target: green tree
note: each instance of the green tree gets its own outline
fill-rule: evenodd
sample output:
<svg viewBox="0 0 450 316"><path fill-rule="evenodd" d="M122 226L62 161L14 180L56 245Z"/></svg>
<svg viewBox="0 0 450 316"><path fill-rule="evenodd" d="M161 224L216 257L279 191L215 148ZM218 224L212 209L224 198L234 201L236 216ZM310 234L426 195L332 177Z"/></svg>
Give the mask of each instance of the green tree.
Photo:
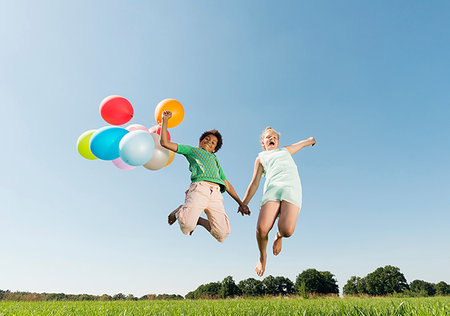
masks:
<svg viewBox="0 0 450 316"><path fill-rule="evenodd" d="M264 294L263 289L263 285L261 281L253 278L250 278L243 280L238 283L238 286L241 292L244 296L259 296Z"/></svg>
<svg viewBox="0 0 450 316"><path fill-rule="evenodd" d="M434 284L421 280L415 280L411 282L409 286L412 293L413 292L419 294L423 296L431 296L435 295L436 291Z"/></svg>
<svg viewBox="0 0 450 316"><path fill-rule="evenodd" d="M219 294L221 287L222 286L220 282L212 282L207 284L206 284L199 287L199 291L196 294L196 298L215 298L219 296L221 294Z"/></svg>
<svg viewBox="0 0 450 316"><path fill-rule="evenodd" d="M358 294L368 294L367 285L367 281L365 277L363 278L359 278L359 279L356 286L357 288Z"/></svg>
<svg viewBox="0 0 450 316"><path fill-rule="evenodd" d="M97 300L97 297L93 295L85 294L80 294L82 295L78 295L78 301L93 301Z"/></svg>
<svg viewBox="0 0 450 316"><path fill-rule="evenodd" d="M293 282L289 279L281 276L277 276L279 277L275 277L274 281L277 295L281 295L285 296L290 295L295 293L295 286Z"/></svg>
<svg viewBox="0 0 450 316"><path fill-rule="evenodd" d="M307 293L326 294L338 294L339 292L337 281L332 273L325 271L321 272L314 269L307 269L297 276L295 285L296 287L297 293L301 294L300 292L303 282Z"/></svg>
<svg viewBox="0 0 450 316"><path fill-rule="evenodd" d="M221 282L210 282L212 283L204 284L200 285L195 291L190 292L185 295L186 299L192 299L211 298L215 298L219 297L219 293L222 285Z"/></svg>
<svg viewBox="0 0 450 316"><path fill-rule="evenodd" d="M299 290L303 282L306 292L307 293L320 293L321 289L321 282L322 280L321 275L319 271L315 269L307 269L297 276L296 281L296 285L297 293L299 293Z"/></svg>
<svg viewBox="0 0 450 316"><path fill-rule="evenodd" d="M147 294L143 296L139 299L142 300L154 300L156 299L156 295L154 294ZM189 292L192 293L194 292Z"/></svg>
<svg viewBox="0 0 450 316"><path fill-rule="evenodd" d="M156 296L157 301L158 300L182 300L183 298L182 296L174 294L160 294Z"/></svg>
<svg viewBox="0 0 450 316"><path fill-rule="evenodd" d="M98 299L101 301L111 301L112 299L112 297L110 295L104 294Z"/></svg>
<svg viewBox="0 0 450 316"><path fill-rule="evenodd" d="M275 278L271 275L270 275L265 278L264 278L262 282L264 295L265 294L267 295L271 295L275 296L278 295L277 291L277 287L275 282Z"/></svg>
<svg viewBox="0 0 450 316"><path fill-rule="evenodd" d="M440 282L435 285L436 292L436 295L450 295L450 285L443 281Z"/></svg>
<svg viewBox="0 0 450 316"><path fill-rule="evenodd" d="M397 293L401 293L409 288L405 277L400 271L398 267L388 265L388 266L378 268L373 272L369 274L365 277L367 294L377 296L390 294Z"/></svg>
<svg viewBox="0 0 450 316"><path fill-rule="evenodd" d="M139 299L132 294L130 294L126 296L126 300L129 301L135 301Z"/></svg>
<svg viewBox="0 0 450 316"><path fill-rule="evenodd" d="M46 295L46 300L49 301L58 300L56 301L61 301L66 299L66 295L63 293L50 293Z"/></svg>
<svg viewBox="0 0 450 316"><path fill-rule="evenodd" d="M309 298L308 297L308 293L306 289L305 281L303 280L300 285L296 286L296 289L297 293L305 299Z"/></svg>
<svg viewBox="0 0 450 316"><path fill-rule="evenodd" d="M78 300L81 301L96 301L98 298L98 296L87 294L80 294L82 295L78 295Z"/></svg>
<svg viewBox="0 0 450 316"><path fill-rule="evenodd" d="M358 289L358 283L361 279L360 277L352 276L347 282L345 286L343 288L343 294L346 295L355 295L359 294Z"/></svg>
<svg viewBox="0 0 450 316"><path fill-rule="evenodd" d="M219 292L219 296L223 298L232 297L236 296L241 295L241 292L239 288L235 283L232 277L228 276L221 282L221 286Z"/></svg>
<svg viewBox="0 0 450 316"><path fill-rule="evenodd" d="M112 297L112 298L114 301L121 300L125 300L126 298L124 294L120 293L117 294Z"/></svg>
<svg viewBox="0 0 450 316"><path fill-rule="evenodd" d="M322 271L321 273L323 277L323 292L326 294L339 294L339 289L336 278L335 277L331 272L327 271Z"/></svg>

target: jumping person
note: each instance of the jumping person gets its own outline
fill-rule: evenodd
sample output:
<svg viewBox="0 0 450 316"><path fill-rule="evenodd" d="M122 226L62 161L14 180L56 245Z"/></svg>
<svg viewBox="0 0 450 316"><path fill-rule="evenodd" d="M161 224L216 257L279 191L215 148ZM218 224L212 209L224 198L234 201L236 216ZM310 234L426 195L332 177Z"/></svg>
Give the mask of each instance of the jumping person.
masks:
<svg viewBox="0 0 450 316"><path fill-rule="evenodd" d="M262 276L265 270L267 254L268 235L278 217L278 230L273 243L273 254L277 255L281 252L282 244L282 238L290 237L294 232L298 215L300 211L302 203L302 191L300 179L296 164L291 156L301 149L309 145L313 146L316 142L313 137L285 147L279 148L279 134L269 126L263 132L261 136L261 143L263 150L257 157L255 162L253 176L244 197L243 201L244 205L248 205L258 188L262 174L264 174L266 178L262 200L260 206L260 211L257 224L256 233L257 241L260 253L260 257L255 270L258 276Z"/></svg>
<svg viewBox="0 0 450 316"><path fill-rule="evenodd" d="M236 193L232 185L228 182L224 173L215 154L222 147L222 135L216 130L205 131L201 136L199 142L199 147L178 144L168 141L167 132L167 127L168 121L172 116L171 111L164 111L162 116L161 145L162 146L172 151L185 156L189 163L189 169L191 172L191 184L186 194L185 203L170 213L168 217L168 222L171 226L177 219L181 229L184 234L192 234L197 225L203 226L214 237L220 242L223 242L230 232L230 227L228 218L223 205L223 198L221 193L227 192L239 205L238 212L248 215L250 214L248 207L242 202ZM206 213L207 219L200 216L203 211Z"/></svg>

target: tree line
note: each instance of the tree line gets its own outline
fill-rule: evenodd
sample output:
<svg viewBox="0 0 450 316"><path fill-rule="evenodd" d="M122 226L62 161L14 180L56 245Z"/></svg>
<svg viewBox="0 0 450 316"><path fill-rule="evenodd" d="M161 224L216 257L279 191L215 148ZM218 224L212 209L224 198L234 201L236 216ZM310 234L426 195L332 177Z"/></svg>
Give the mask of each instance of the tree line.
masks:
<svg viewBox="0 0 450 316"><path fill-rule="evenodd" d="M443 281L436 284L420 280L415 280L408 284L404 276L397 267L391 266L387 266L378 268L373 272L364 277L352 276L343 288L343 295L358 295L383 296L397 293L401 293L407 296L437 296L450 295L450 285Z"/></svg>
<svg viewBox="0 0 450 316"><path fill-rule="evenodd" d="M121 293L111 296L106 294L99 296L84 294L78 295L59 293L39 293L0 291L0 300L27 301L49 301L53 300L80 301L109 301L126 300L130 301L143 300L168 300L195 299L211 299L241 297L280 296L298 295L307 298L311 296L330 295L339 295L339 288L335 277L330 271L319 271L315 269L306 269L296 277L295 283L283 276L274 277L270 275L262 280L250 278L241 281L236 284L231 275L221 281L202 284L197 289L186 294L185 297L173 294L148 294L138 298L131 294L125 295ZM343 296L356 296L360 295L375 296L397 295L408 296L441 296L450 295L450 285L443 281L436 284L420 280L415 280L408 284L404 276L396 266L387 266L378 268L364 277L352 276L343 288Z"/></svg>
<svg viewBox="0 0 450 316"><path fill-rule="evenodd" d="M308 269L299 274L296 279L295 283L286 277L280 276L274 277L270 275L262 280L251 278L243 280L236 284L231 276L227 276L222 282L214 282L202 285L195 290L186 294L185 299L221 298L225 298L241 296L247 297L266 296L280 296L298 295L307 296L308 294L329 295L338 295L339 291L336 279L333 274L327 271L318 271L315 269Z"/></svg>
<svg viewBox="0 0 450 316"><path fill-rule="evenodd" d="M147 294L139 298L131 294L126 295L119 293L112 296L105 294L101 295L101 296L85 294L78 294L50 293L42 293L20 292L12 292L8 290L4 291L0 290L0 300L9 301L126 301L149 300L183 300L184 296L173 294Z"/></svg>
<svg viewBox="0 0 450 316"><path fill-rule="evenodd" d="M185 299L223 298L236 297L281 296L298 295L308 299L309 296L332 295L339 295L339 290L336 278L330 271L319 271L315 269L308 269L300 273L296 278L295 283L285 277L279 276L277 277L269 276L261 280L250 278L243 280L236 284L231 276L227 276L222 282L214 282L201 285L195 290L186 294ZM450 295L450 285L442 281L436 284L420 280L415 280L408 284L404 276L397 267L388 265L377 269L363 278L352 276L347 282L343 289L344 296L356 296L360 295L373 296L399 295L406 296L429 296L440 295L438 296Z"/></svg>

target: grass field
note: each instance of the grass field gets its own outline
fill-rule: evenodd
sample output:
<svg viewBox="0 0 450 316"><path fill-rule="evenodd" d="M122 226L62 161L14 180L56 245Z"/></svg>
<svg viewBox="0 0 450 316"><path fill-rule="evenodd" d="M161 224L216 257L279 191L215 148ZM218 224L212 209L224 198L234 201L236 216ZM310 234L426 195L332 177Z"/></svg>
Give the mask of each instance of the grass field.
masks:
<svg viewBox="0 0 450 316"><path fill-rule="evenodd" d="M308 299L245 299L223 300L195 300L173 301L117 301L109 302L95 301L73 302L54 301L48 302L12 302L4 301L0 302L0 315L361 315L450 315L450 297L432 297L428 298L348 298L344 299L334 298Z"/></svg>

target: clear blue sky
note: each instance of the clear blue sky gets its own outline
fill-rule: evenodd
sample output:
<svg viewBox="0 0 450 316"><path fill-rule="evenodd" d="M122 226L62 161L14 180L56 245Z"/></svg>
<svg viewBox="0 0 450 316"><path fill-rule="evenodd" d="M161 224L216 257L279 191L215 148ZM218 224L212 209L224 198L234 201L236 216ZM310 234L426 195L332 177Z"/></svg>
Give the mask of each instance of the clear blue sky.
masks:
<svg viewBox="0 0 450 316"><path fill-rule="evenodd" d="M131 123L154 126L154 108L161 99L175 98L185 106L185 120L170 132L174 142L196 145L202 131L216 127L224 135L224 145L217 155L233 187L242 197L251 178L254 161L260 149L258 135L268 124L281 132L281 146L314 136L318 145L301 150L294 156L303 183L303 206L294 235L285 241L281 256L269 255L266 275L294 277L309 267L334 273L341 288L352 275L363 276L384 265L398 266L409 282L415 279L450 282L450 204L448 196L450 189L450 60L449 55L450 5L449 1L309 1L177 1L3 1L0 6L0 89L3 138L0 159L0 237L2 244L0 267L0 290L106 294L188 293L199 285L232 275L235 281L256 276L254 269L259 256L254 235L262 186L251 203L252 217L238 217L236 203L226 194L224 201L233 231L223 245L199 228L191 238L183 235L177 226L167 226L167 214L184 200L184 192L190 183L186 159L179 155L169 167L153 173L142 167L129 171L118 170L111 162L85 160L76 151L77 137L85 131L106 126L97 109L102 98L112 94L124 95L133 105L136 114Z"/></svg>

